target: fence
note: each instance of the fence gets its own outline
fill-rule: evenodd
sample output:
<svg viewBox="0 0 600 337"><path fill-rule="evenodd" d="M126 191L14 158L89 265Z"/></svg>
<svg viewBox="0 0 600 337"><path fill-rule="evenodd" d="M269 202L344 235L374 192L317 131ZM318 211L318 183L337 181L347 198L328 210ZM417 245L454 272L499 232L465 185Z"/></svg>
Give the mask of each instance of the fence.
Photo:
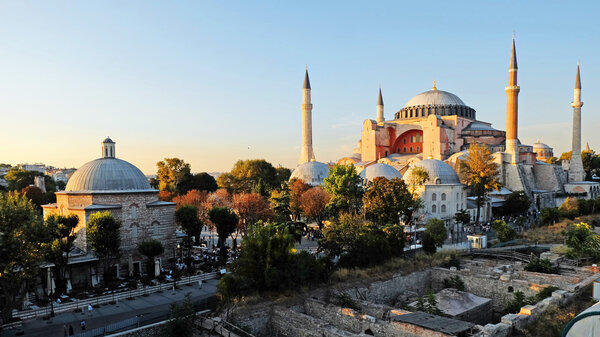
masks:
<svg viewBox="0 0 600 337"><path fill-rule="evenodd" d="M81 310L89 305L93 305L102 304L133 297L154 293L159 291L171 289L174 283L163 283L153 286L144 287L144 288L120 292L114 292L111 294L80 300L76 299L75 302L72 302L54 305L54 312L57 313L77 310ZM29 310L14 312L13 317L22 319L23 320L50 315L50 305L44 308ZM200 280L208 280L216 278L217 274L215 271L211 273L207 273L184 277L181 278L180 283L192 283L197 282Z"/></svg>
<svg viewBox="0 0 600 337"><path fill-rule="evenodd" d="M103 336L109 333L116 332L123 329L131 327L139 327L140 322L138 317L128 319L108 325L104 327L94 329L75 334L76 337L90 337Z"/></svg>

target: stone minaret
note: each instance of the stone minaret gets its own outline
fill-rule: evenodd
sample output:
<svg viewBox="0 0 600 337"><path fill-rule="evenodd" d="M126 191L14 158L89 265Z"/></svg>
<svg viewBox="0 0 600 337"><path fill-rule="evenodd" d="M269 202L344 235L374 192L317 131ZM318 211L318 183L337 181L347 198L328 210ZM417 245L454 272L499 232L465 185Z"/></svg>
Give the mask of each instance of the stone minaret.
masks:
<svg viewBox="0 0 600 337"><path fill-rule="evenodd" d="M511 58L509 68L509 80L508 85L505 89L507 96L507 111L506 134L506 152L511 155L511 163L515 165L518 161L518 156L519 152L518 147L518 135L517 131L518 123L518 95L520 91L520 88L517 84L517 62L514 35L513 33Z"/></svg>
<svg viewBox="0 0 600 337"><path fill-rule="evenodd" d="M115 158L115 144L108 136L102 143L102 152L101 157L104 158Z"/></svg>
<svg viewBox="0 0 600 337"><path fill-rule="evenodd" d="M576 182L583 181L585 176L581 156L581 108L584 104L581 100L581 85L580 78L579 65L578 63L574 92L574 99L571 104L573 108L573 122L572 145L572 151L568 178L569 182Z"/></svg>
<svg viewBox="0 0 600 337"><path fill-rule="evenodd" d="M300 157L299 164L302 164L310 161L314 156L312 144L312 115L311 92L311 88L309 79L308 70L306 70L303 87L302 90L303 94L302 113L302 148Z"/></svg>
<svg viewBox="0 0 600 337"><path fill-rule="evenodd" d="M381 88L379 88L379 94L377 104L377 117L376 119L377 123L382 123L385 121L384 114L384 105L382 97Z"/></svg>

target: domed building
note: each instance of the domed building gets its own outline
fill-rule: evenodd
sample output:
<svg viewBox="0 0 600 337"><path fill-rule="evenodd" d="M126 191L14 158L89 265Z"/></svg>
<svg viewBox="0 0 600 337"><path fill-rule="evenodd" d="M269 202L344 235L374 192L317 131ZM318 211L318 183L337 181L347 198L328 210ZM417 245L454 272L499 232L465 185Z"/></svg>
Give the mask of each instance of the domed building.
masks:
<svg viewBox="0 0 600 337"><path fill-rule="evenodd" d="M56 193L57 203L42 206L44 217L54 214L66 215L73 214L79 216L79 223L76 229L77 235L75 246L86 253L92 251L86 235L86 223L92 213L104 211L110 211L117 220L121 221L121 241L122 261L118 263L117 274L142 272L144 257L137 252L137 245L141 240L154 239L162 242L166 252L171 252L176 241L175 230L175 203L159 201L158 196L158 191L152 188L144 174L135 166L126 161L116 158L115 149L115 144L109 137L102 142L102 154L101 158L88 162L73 173L66 186L65 190Z"/></svg>
<svg viewBox="0 0 600 337"><path fill-rule="evenodd" d="M554 156L553 153L553 148L545 144L540 142L540 139L537 139L536 143L532 144L533 150L533 151L536 155L536 159L539 161L544 161L544 162L548 159Z"/></svg>
<svg viewBox="0 0 600 337"><path fill-rule="evenodd" d="M393 167L389 165L382 163L377 163L372 165L368 166L361 171L359 175L365 181L371 181L378 177L382 177L390 180L396 178L402 178L402 176L399 171L398 171Z"/></svg>
<svg viewBox="0 0 600 337"><path fill-rule="evenodd" d="M295 170L291 173L290 180L295 179L299 179L303 181L307 184L313 186L320 186L324 185L324 179L328 176L329 172L329 165L319 162L313 160L299 165Z"/></svg>
<svg viewBox="0 0 600 337"><path fill-rule="evenodd" d="M381 161L388 158L400 172L404 172L409 164L409 160L415 157L445 160L453 154L466 149L473 143L477 142L486 144L495 151L504 151L505 132L492 128L490 123L476 120L476 111L455 94L442 90L438 90L434 82L434 87L411 98L406 105L395 113L393 120L385 120L383 113L384 107L381 92L377 104L377 120L369 119L364 121L360 140L352 156L358 160L357 166L367 166L376 161Z"/></svg>

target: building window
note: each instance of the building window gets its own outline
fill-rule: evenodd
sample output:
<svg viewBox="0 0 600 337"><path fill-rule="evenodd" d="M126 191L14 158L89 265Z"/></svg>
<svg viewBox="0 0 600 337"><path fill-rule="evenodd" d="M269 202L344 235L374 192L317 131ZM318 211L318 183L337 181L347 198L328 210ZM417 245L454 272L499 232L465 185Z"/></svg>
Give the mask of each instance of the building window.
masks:
<svg viewBox="0 0 600 337"><path fill-rule="evenodd" d="M411 154L413 151L413 147L411 146L409 149Z"/></svg>
<svg viewBox="0 0 600 337"><path fill-rule="evenodd" d="M446 200L446 195L447 194L443 193L441 195L441 200L444 201Z"/></svg>
<svg viewBox="0 0 600 337"><path fill-rule="evenodd" d="M138 231L138 227L137 224L132 224L131 227L130 232L130 236L133 240L137 241L139 235Z"/></svg>
<svg viewBox="0 0 600 337"><path fill-rule="evenodd" d="M459 211L460 209L459 210L459 205L457 202L456 206L456 210Z"/></svg>
<svg viewBox="0 0 600 337"><path fill-rule="evenodd" d="M138 206L134 204L133 203L130 207L130 216L131 220L136 220L138 217Z"/></svg>
<svg viewBox="0 0 600 337"><path fill-rule="evenodd" d="M437 209L436 210L436 205L432 205L432 209L431 207L432 211L432 213L436 213Z"/></svg>
<svg viewBox="0 0 600 337"><path fill-rule="evenodd" d="M404 139L403 140L403 144L406 144L407 142L406 138Z"/></svg>
<svg viewBox="0 0 600 337"><path fill-rule="evenodd" d="M159 227L160 223L158 221L154 221L152 224L152 237L154 238L158 238L159 236Z"/></svg>
<svg viewBox="0 0 600 337"><path fill-rule="evenodd" d="M456 198L457 200L460 199L459 194L457 191Z"/></svg>
<svg viewBox="0 0 600 337"><path fill-rule="evenodd" d="M404 147L403 150L404 153L408 152L406 151L406 147Z"/></svg>
<svg viewBox="0 0 600 337"><path fill-rule="evenodd" d="M446 205L442 205L441 208L441 213L445 213L446 211Z"/></svg>
<svg viewBox="0 0 600 337"><path fill-rule="evenodd" d="M420 152L420 148L418 145L416 148L416 152Z"/></svg>
<svg viewBox="0 0 600 337"><path fill-rule="evenodd" d="M433 193L431 197L432 202L433 201L436 201L437 200L437 196L436 193Z"/></svg>

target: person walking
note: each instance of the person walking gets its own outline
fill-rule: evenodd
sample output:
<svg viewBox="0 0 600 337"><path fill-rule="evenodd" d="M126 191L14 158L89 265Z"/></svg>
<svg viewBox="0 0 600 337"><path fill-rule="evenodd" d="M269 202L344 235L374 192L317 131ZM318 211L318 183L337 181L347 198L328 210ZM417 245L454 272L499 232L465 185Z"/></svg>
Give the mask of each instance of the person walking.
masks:
<svg viewBox="0 0 600 337"><path fill-rule="evenodd" d="M88 304L88 315L90 316L92 315L93 307L91 304Z"/></svg>
<svg viewBox="0 0 600 337"><path fill-rule="evenodd" d="M74 334L74 330L72 325L69 325L69 336L73 336Z"/></svg>
<svg viewBox="0 0 600 337"><path fill-rule="evenodd" d="M82 320L80 324L81 326L81 330L84 331L86 330L86 324L85 320Z"/></svg>
<svg viewBox="0 0 600 337"><path fill-rule="evenodd" d="M67 337L68 335L68 329L65 323L63 326L63 337Z"/></svg>

